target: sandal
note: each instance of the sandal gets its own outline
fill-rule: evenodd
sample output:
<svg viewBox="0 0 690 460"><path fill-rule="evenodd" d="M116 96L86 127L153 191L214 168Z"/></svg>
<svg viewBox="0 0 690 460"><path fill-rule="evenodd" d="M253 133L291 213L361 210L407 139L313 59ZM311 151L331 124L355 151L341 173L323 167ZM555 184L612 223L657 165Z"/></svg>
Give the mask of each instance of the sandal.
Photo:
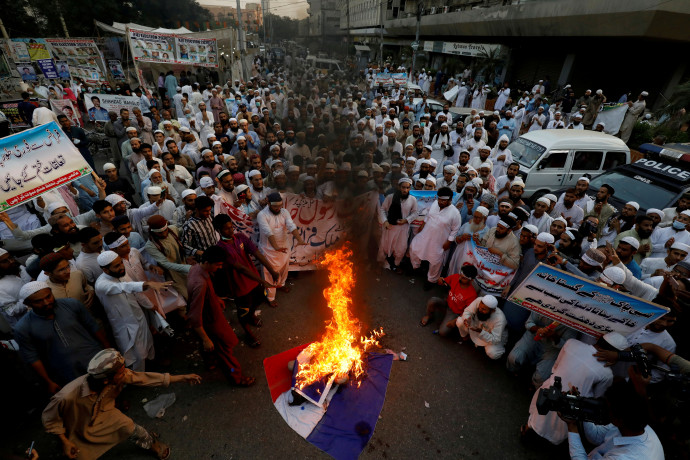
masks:
<svg viewBox="0 0 690 460"><path fill-rule="evenodd" d="M256 379L253 377L242 376L244 377L241 377L240 381L235 383L236 386L243 387L248 387L252 386L256 383Z"/></svg>
<svg viewBox="0 0 690 460"><path fill-rule="evenodd" d="M429 315L425 315L420 321L419 325L422 327L428 326L427 325L430 319Z"/></svg>
<svg viewBox="0 0 690 460"><path fill-rule="evenodd" d="M171 454L171 450L169 446L161 442L156 440L152 445L151 449L157 457L158 459L165 460L169 458Z"/></svg>

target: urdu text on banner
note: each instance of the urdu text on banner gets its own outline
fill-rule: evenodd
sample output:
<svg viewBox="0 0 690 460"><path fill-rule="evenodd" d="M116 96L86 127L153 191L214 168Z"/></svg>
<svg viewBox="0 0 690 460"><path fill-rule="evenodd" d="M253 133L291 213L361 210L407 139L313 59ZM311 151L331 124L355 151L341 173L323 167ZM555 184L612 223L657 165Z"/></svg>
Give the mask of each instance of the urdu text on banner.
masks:
<svg viewBox="0 0 690 460"><path fill-rule="evenodd" d="M668 313L668 309L563 271L540 263L511 295L509 301L554 320L579 331L595 337L599 337L610 332L617 332L627 336Z"/></svg>
<svg viewBox="0 0 690 460"><path fill-rule="evenodd" d="M24 203L44 193L92 173L91 169L75 146L54 121L46 124L0 139L0 148L2 152L0 159L0 211L6 211L10 208Z"/></svg>

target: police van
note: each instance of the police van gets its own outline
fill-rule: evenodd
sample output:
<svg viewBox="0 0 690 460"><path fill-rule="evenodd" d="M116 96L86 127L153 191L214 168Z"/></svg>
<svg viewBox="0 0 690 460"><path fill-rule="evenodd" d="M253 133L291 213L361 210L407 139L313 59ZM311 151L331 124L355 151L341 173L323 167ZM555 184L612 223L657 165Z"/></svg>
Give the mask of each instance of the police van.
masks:
<svg viewBox="0 0 690 460"><path fill-rule="evenodd" d="M620 209L628 202L632 200L640 204L640 213L652 208L662 209L675 206L680 197L684 194L690 192L690 145L682 144L674 144L663 146L659 146L652 144L644 144L638 149L646 156L630 164L623 165L602 174L591 180L588 195L593 197L603 184L607 184L615 188L615 193L609 201L615 208Z"/></svg>

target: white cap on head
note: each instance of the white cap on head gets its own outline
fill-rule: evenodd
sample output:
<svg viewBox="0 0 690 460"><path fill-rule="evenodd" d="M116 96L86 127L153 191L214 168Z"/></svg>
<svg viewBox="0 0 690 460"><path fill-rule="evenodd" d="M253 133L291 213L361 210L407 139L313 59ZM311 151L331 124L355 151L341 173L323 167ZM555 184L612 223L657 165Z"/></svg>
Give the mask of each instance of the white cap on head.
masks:
<svg viewBox="0 0 690 460"><path fill-rule="evenodd" d="M436 180L433 176L429 175L426 177L426 181L429 182L429 181L433 183L434 184L436 184Z"/></svg>
<svg viewBox="0 0 690 460"><path fill-rule="evenodd" d="M202 178L201 179L199 182L200 187L205 188L209 187L214 186L214 182L212 178L208 176L206 176Z"/></svg>
<svg viewBox="0 0 690 460"><path fill-rule="evenodd" d="M126 132L137 132L137 129L134 127L127 127L126 130Z"/></svg>
<svg viewBox="0 0 690 460"><path fill-rule="evenodd" d="M536 239L539 241L549 244L553 244L555 241L555 239L553 235L547 232L541 232L543 233L539 233Z"/></svg>
<svg viewBox="0 0 690 460"><path fill-rule="evenodd" d="M63 207L67 207L67 204L60 200L56 201L54 201L49 203L46 208L46 210L48 214L52 214L55 210L60 208Z"/></svg>
<svg viewBox="0 0 690 460"><path fill-rule="evenodd" d="M455 174L456 170L456 168L452 165L447 165L443 167L444 172L449 172Z"/></svg>
<svg viewBox="0 0 690 460"><path fill-rule="evenodd" d="M212 146L218 145L222 145L222 143L221 142L216 140L216 142L215 140L212 144Z"/></svg>
<svg viewBox="0 0 690 460"><path fill-rule="evenodd" d="M626 205L629 205L633 207L637 210L639 211L640 206L637 202L633 201L629 201L631 202L627 202Z"/></svg>
<svg viewBox="0 0 690 460"><path fill-rule="evenodd" d="M481 302L482 303L487 307L491 309L496 309L498 305L498 301L497 301L496 297L495 297L491 295L486 295L482 297Z"/></svg>
<svg viewBox="0 0 690 460"><path fill-rule="evenodd" d="M565 225L567 226L567 220L561 216L560 216L552 221L552 222L556 222L557 221L561 222Z"/></svg>
<svg viewBox="0 0 690 460"><path fill-rule="evenodd" d="M671 245L671 249L675 249L683 251L687 253L690 253L690 245L685 244L680 242L675 242Z"/></svg>
<svg viewBox="0 0 690 460"><path fill-rule="evenodd" d="M631 236L626 236L619 241L625 243L626 243L632 246L635 250L639 249L640 243L637 239Z"/></svg>
<svg viewBox="0 0 690 460"><path fill-rule="evenodd" d="M551 205L551 201L547 198L543 196L536 200L537 203L542 203L546 205L546 206L550 206Z"/></svg>
<svg viewBox="0 0 690 460"><path fill-rule="evenodd" d="M558 198L553 194L546 194L542 196L548 199L553 203L557 202L558 200Z"/></svg>
<svg viewBox="0 0 690 460"><path fill-rule="evenodd" d="M646 97L650 94L646 91L642 91L640 94L641 96Z"/></svg>
<svg viewBox="0 0 690 460"><path fill-rule="evenodd" d="M621 268L617 267L608 267L602 273L599 278L603 281L608 284L623 284L626 278L625 272Z"/></svg>
<svg viewBox="0 0 690 460"><path fill-rule="evenodd" d="M119 257L114 251L112 251L108 250L101 253L97 258L97 262L100 267L105 267L109 265Z"/></svg>
<svg viewBox="0 0 690 460"><path fill-rule="evenodd" d="M690 217L690 209L686 210L685 210L680 213L680 214L684 215L688 217Z"/></svg>
<svg viewBox="0 0 690 460"><path fill-rule="evenodd" d="M588 183L590 182L590 179L589 178L585 176L582 176L578 178L577 181L584 181Z"/></svg>
<svg viewBox="0 0 690 460"><path fill-rule="evenodd" d="M105 163L103 166L103 171L105 172L109 170L116 169L117 169L116 165L112 163Z"/></svg>
<svg viewBox="0 0 690 460"><path fill-rule="evenodd" d="M258 170L254 170L256 169L252 170L248 173L248 176L250 179L255 176L261 176L261 172Z"/></svg>
<svg viewBox="0 0 690 460"><path fill-rule="evenodd" d="M45 289L51 289L49 285L45 282L41 281L33 281L28 283L27 283L22 286L19 292L19 300L23 302L29 297L39 291Z"/></svg>
<svg viewBox="0 0 690 460"><path fill-rule="evenodd" d="M646 211L646 215L655 214L659 216L662 220L665 216L665 215L663 211L659 209L655 208L651 208Z"/></svg>
<svg viewBox="0 0 690 460"><path fill-rule="evenodd" d="M148 195L160 195L162 192L162 188L158 186L149 186L148 188L147 186L146 193Z"/></svg>
<svg viewBox="0 0 690 460"><path fill-rule="evenodd" d="M480 206L475 209L475 212L479 212L481 214L485 217L487 217L489 214L489 209L483 206Z"/></svg>
<svg viewBox="0 0 690 460"><path fill-rule="evenodd" d="M184 189L181 194L181 198L184 199L189 196L192 195L196 195L196 191L191 189Z"/></svg>
<svg viewBox="0 0 690 460"><path fill-rule="evenodd" d="M535 225L531 224L526 224L522 226L522 230L523 229L527 230L534 235L538 235L539 234L539 230L538 229Z"/></svg>
<svg viewBox="0 0 690 460"><path fill-rule="evenodd" d="M629 344L626 338L621 334L617 332L610 332L601 337L602 339L619 351L622 351L628 348ZM615 266L610 268L616 268Z"/></svg>
<svg viewBox="0 0 690 460"><path fill-rule="evenodd" d="M436 167L438 165L438 161L436 159L432 158L429 160L431 165L434 167Z"/></svg>
<svg viewBox="0 0 690 460"><path fill-rule="evenodd" d="M596 94L599 95L600 95L604 92L600 89L598 89L597 91L596 89Z"/></svg>

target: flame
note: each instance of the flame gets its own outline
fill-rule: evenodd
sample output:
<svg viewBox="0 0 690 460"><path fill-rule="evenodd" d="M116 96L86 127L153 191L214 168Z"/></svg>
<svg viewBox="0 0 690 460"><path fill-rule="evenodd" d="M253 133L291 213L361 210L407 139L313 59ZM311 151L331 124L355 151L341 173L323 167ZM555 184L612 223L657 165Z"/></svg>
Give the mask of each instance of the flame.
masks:
<svg viewBox="0 0 690 460"><path fill-rule="evenodd" d="M383 330L373 331L369 338L359 337L360 329L358 320L350 315L349 307L352 303L351 290L355 283L353 271L352 252L349 248L342 248L332 252L326 253L322 262L329 272L330 286L324 290L324 296L333 315L332 320L326 323L326 331L322 339L309 345L304 351L312 357L309 362L300 365L300 369L296 375L296 384L300 389L332 374L337 377L350 374L353 379L358 380L364 373L362 355L367 349L378 346L377 339L383 335Z"/></svg>

